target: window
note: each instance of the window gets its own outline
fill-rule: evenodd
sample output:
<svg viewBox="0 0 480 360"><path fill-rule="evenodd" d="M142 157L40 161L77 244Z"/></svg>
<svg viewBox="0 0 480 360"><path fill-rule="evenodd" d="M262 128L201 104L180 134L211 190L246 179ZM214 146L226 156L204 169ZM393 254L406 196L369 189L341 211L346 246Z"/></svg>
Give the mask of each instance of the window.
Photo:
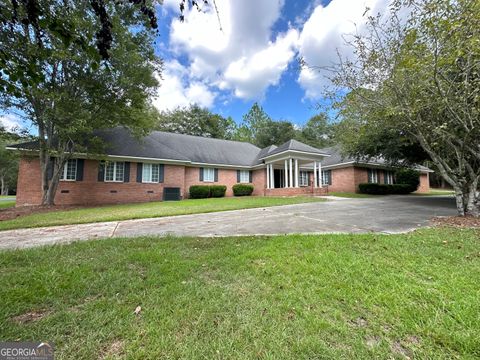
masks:
<svg viewBox="0 0 480 360"><path fill-rule="evenodd" d="M323 171L322 172L322 185L332 185L331 170L325 170Z"/></svg>
<svg viewBox="0 0 480 360"><path fill-rule="evenodd" d="M250 172L247 170L241 170L240 173L240 183L249 183L250 181Z"/></svg>
<svg viewBox="0 0 480 360"><path fill-rule="evenodd" d="M375 169L368 169L368 183L378 183L378 171Z"/></svg>
<svg viewBox="0 0 480 360"><path fill-rule="evenodd" d="M215 178L215 173L214 168L204 168L203 173L203 181L206 182L214 182Z"/></svg>
<svg viewBox="0 0 480 360"><path fill-rule="evenodd" d="M60 180L65 181L74 181L76 180L77 170L77 159L70 159L65 163L62 174L61 175Z"/></svg>
<svg viewBox="0 0 480 360"><path fill-rule="evenodd" d="M300 171L299 176L299 186L308 186L308 182L309 174L307 171Z"/></svg>
<svg viewBox="0 0 480 360"><path fill-rule="evenodd" d="M159 164L152 164L144 163L142 169L142 182L147 183L157 183L159 182L159 178L160 168Z"/></svg>
<svg viewBox="0 0 480 360"><path fill-rule="evenodd" d="M107 182L123 182L124 180L124 162L106 162L105 167L105 179L103 179Z"/></svg>
<svg viewBox="0 0 480 360"><path fill-rule="evenodd" d="M384 183L387 184L393 184L393 172L389 171L384 171Z"/></svg>

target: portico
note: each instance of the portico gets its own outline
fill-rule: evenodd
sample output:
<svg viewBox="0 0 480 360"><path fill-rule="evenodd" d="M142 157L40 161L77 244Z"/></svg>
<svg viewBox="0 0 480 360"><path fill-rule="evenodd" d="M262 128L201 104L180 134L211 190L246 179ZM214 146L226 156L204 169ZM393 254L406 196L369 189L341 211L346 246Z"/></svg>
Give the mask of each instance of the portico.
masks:
<svg viewBox="0 0 480 360"><path fill-rule="evenodd" d="M322 168L321 161L329 154L323 154L317 149L293 140L275 149L262 159L264 162L266 170L266 195L280 195L284 193L279 189L292 189L285 194L291 195L296 193L300 194L311 193L321 193L322 186Z"/></svg>

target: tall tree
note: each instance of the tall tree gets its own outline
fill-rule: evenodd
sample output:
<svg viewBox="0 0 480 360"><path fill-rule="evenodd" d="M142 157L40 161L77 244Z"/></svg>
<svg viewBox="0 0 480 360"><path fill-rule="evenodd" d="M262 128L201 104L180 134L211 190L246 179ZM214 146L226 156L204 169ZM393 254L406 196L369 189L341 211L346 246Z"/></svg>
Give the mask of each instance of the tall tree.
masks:
<svg viewBox="0 0 480 360"><path fill-rule="evenodd" d="M335 143L334 137L335 131L334 132L335 126L329 122L327 115L324 113L322 113L312 116L303 127L298 131L297 136L298 140L309 145L317 148L321 148L334 145Z"/></svg>
<svg viewBox="0 0 480 360"><path fill-rule="evenodd" d="M352 59L344 59L334 68L331 79L337 90L329 93L335 95L340 112L348 112L351 123L351 135L372 133L387 134L389 139L404 139L421 147L446 181L454 188L459 216L469 214L478 216L480 212L479 182L480 178L480 79L480 3L476 0L395 0L390 11L391 16L385 21L381 16L369 17L367 29L360 34L355 34L349 42L356 57ZM395 158L385 146L374 151ZM337 97L345 93L345 89L350 91L348 99Z"/></svg>
<svg viewBox="0 0 480 360"><path fill-rule="evenodd" d="M295 128L291 122L287 121L275 121L269 120L264 126L260 127L255 136L255 144L261 148L266 147L270 145L280 145L287 141L295 138L296 134Z"/></svg>
<svg viewBox="0 0 480 360"><path fill-rule="evenodd" d="M18 166L19 162L18 155L14 152L6 150L6 146L10 145L19 141L21 137L15 133L8 132L0 124L0 195L8 195L9 190L14 190L16 186L18 171Z"/></svg>
<svg viewBox="0 0 480 360"><path fill-rule="evenodd" d="M159 130L184 134L224 139L231 139L235 130L236 125L231 117L225 118L220 115L212 113L208 109L199 107L198 105L190 105L189 107L177 108L173 110L162 112L159 117L156 127Z"/></svg>
<svg viewBox="0 0 480 360"><path fill-rule="evenodd" d="M59 19L59 23L39 30L34 22L30 21L27 7L15 7L16 2L8 2L1 8L0 39L2 51L9 55L6 66L22 64L27 69L32 68L33 81L27 81L22 77L14 76L15 72L5 72L5 63L2 64L2 80L8 90L0 94L0 101L3 108L16 110L24 114L38 129L43 198L42 205L53 205L59 179L64 165L73 152L92 150L85 147L85 141L94 129L111 127L121 125L127 126L139 133L152 126L155 112L149 100L158 85L153 73L161 71L161 63L154 54L152 44L154 35L147 16L134 10L136 6L128 2L109 2L105 10L111 23L108 59L102 59L98 52L94 50L98 31L103 27L97 15L97 9L82 1L60 2L53 0L38 0L33 2L43 11L37 25L42 25L44 19ZM61 35L65 26L72 26L69 31L82 36L81 40L67 37L63 39ZM15 16L16 22L4 21L10 16ZM53 166L53 176L49 180L48 171ZM65 23L60 19L69 19Z"/></svg>

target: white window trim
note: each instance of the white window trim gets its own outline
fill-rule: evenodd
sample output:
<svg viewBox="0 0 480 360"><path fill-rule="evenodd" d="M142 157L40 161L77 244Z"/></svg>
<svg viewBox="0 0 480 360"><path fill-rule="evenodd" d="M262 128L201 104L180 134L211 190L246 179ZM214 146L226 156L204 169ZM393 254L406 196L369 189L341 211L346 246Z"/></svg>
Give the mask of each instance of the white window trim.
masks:
<svg viewBox="0 0 480 360"><path fill-rule="evenodd" d="M61 181L70 182L75 182L77 177L78 165L78 160L76 159L70 159L71 160L75 160L75 172L74 179L67 179L67 174L68 164L69 160L64 164L64 166L61 177L59 180Z"/></svg>
<svg viewBox="0 0 480 360"><path fill-rule="evenodd" d="M215 182L215 168L205 167L203 169L203 182L207 182L211 183ZM212 172L212 178L207 180L205 174L206 176L206 170L211 170Z"/></svg>
<svg viewBox="0 0 480 360"><path fill-rule="evenodd" d="M155 184L160 183L160 164L147 163L143 163L142 168L142 183ZM153 166L156 165L158 166L158 181L146 181L144 178L144 166L147 165L151 166L150 177L151 178L152 178L153 172Z"/></svg>
<svg viewBox="0 0 480 360"><path fill-rule="evenodd" d="M309 172L305 171L299 171L299 186L302 187L307 187L309 182ZM302 173L306 175L305 178L302 177ZM307 183L303 183L303 180L304 178L306 182Z"/></svg>
<svg viewBox="0 0 480 360"><path fill-rule="evenodd" d="M385 171L384 174L384 183L388 185L392 185L394 181L393 181L394 179L393 172L389 171ZM386 180L388 181L385 181Z"/></svg>
<svg viewBox="0 0 480 360"><path fill-rule="evenodd" d="M372 174L372 181L369 181L369 183L373 183L378 184L379 182L378 170L376 169L369 169L369 173ZM371 178L367 179L370 180L370 179Z"/></svg>
<svg viewBox="0 0 480 360"><path fill-rule="evenodd" d="M250 171L248 170L240 170L240 182L238 183L250 183ZM246 181L242 180L242 173L244 177L246 173L246 179L247 179Z"/></svg>
<svg viewBox="0 0 480 360"><path fill-rule="evenodd" d="M125 178L125 162L117 161L111 161L113 162L109 162L114 164L113 180L108 180L106 179L107 171L106 172L107 167L107 163L105 163L104 176L104 182L119 183L123 183ZM117 165L120 163L122 163L124 168L123 179L121 180L115 180L116 178Z"/></svg>

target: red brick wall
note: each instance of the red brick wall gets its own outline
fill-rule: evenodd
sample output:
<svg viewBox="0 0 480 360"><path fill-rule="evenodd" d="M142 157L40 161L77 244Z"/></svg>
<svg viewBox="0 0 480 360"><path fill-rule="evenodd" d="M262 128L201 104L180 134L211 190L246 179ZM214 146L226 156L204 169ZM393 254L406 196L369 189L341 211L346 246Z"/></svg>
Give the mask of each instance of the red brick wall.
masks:
<svg viewBox="0 0 480 360"><path fill-rule="evenodd" d="M185 167L185 183L184 185L185 191L188 195L188 193L190 186L195 185L223 185L227 186L226 196L233 196L233 191L232 189L233 185L237 184L237 169L218 169L218 182L204 182L199 180L199 175L200 167ZM252 182L254 186L254 191L253 195L264 195L265 181L265 169L253 171L252 176Z"/></svg>
<svg viewBox="0 0 480 360"><path fill-rule="evenodd" d="M340 168L331 170L332 180L332 185L329 185L328 188L329 192L355 192L358 185L357 181L359 181L362 177L362 173L355 171L358 169L351 166L350 167Z"/></svg>
<svg viewBox="0 0 480 360"><path fill-rule="evenodd" d="M164 183L152 184L136 182L137 163L130 163L130 181L126 183L98 182L98 160L85 160L83 181L61 181L54 202L59 205L75 205L98 204L120 203L158 201L162 199L164 187L180 187L182 197L187 198L189 186L198 184L203 185L211 184L226 185L227 189L226 196L233 196L232 186L237 183L237 173L235 169L218 169L218 183L199 182L199 168L176 165L165 165ZM22 157L20 161L17 189L17 205L39 205L42 201L40 167L38 158L29 157ZM265 169L252 171L252 180L255 188L254 195L264 195L265 181Z"/></svg>
<svg viewBox="0 0 480 360"><path fill-rule="evenodd" d="M420 178L420 184L418 190L417 188L417 192L424 193L424 192L428 192L430 191L429 178L429 174L427 173L421 173Z"/></svg>
<svg viewBox="0 0 480 360"><path fill-rule="evenodd" d="M290 196L311 195L325 195L329 192L327 187L318 188L314 188L311 186L307 187L291 188L284 188L266 189L265 192L266 196Z"/></svg>

